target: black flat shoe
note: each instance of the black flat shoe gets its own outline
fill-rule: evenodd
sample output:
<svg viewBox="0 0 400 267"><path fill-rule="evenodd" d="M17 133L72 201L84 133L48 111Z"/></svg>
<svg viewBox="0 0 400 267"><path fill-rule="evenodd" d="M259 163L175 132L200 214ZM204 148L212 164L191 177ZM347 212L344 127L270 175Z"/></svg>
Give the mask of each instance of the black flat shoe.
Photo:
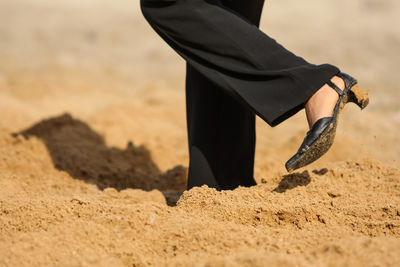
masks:
<svg viewBox="0 0 400 267"><path fill-rule="evenodd" d="M338 115L341 110L348 102L352 102L358 105L362 110L368 105L369 101L368 93L364 91L357 86L357 80L345 73L340 73L336 75L345 81L345 87L343 91L333 83L330 80L327 84L335 90L339 94L339 98L335 106L332 117L325 117L320 119L316 122L314 124L304 139L297 153L285 163L287 171L292 171L305 166L315 161L325 154L333 144L337 126Z"/></svg>

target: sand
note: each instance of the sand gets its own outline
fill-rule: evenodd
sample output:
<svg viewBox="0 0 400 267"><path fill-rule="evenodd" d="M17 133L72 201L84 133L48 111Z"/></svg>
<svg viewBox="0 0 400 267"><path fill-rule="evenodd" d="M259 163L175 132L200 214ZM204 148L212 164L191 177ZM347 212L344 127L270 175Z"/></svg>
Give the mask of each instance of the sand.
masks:
<svg viewBox="0 0 400 267"><path fill-rule="evenodd" d="M362 88L370 88L370 105L362 111L355 105L347 104L341 115L333 148L320 160L288 175L283 164L298 148L308 128L303 111L274 129L257 120L257 145L255 171L258 186L219 192L206 186L185 191L188 159L185 122L184 63L152 31L141 17L137 1L122 0L117 4L106 0L54 1L2 0L0 7L0 266L400 266L400 113L397 69L400 61L400 26L397 21L400 4L394 0L312 1L305 3L292 0L267 2L261 27L290 49L315 63L331 62L357 77Z"/></svg>

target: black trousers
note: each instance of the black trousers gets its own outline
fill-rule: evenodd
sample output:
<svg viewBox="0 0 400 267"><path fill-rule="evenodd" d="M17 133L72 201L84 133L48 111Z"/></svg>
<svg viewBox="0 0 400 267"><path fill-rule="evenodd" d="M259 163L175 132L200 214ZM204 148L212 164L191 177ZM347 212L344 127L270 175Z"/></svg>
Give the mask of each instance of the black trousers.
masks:
<svg viewBox="0 0 400 267"><path fill-rule="evenodd" d="M258 29L262 9L265 0L141 0L141 7L144 16L156 32L179 54L187 61L186 97L190 163L189 164L188 189L205 184L218 189L233 189L239 186L247 186L256 185L253 175L255 144L255 115L259 116L271 126L275 126L304 108L304 103L329 80L339 72L338 68L329 64L319 65L311 64L287 50L273 39Z"/></svg>

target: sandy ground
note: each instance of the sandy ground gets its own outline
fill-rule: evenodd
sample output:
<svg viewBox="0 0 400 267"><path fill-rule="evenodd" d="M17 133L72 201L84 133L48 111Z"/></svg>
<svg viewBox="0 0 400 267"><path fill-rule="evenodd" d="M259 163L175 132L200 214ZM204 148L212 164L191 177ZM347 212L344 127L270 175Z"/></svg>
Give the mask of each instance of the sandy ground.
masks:
<svg viewBox="0 0 400 267"><path fill-rule="evenodd" d="M400 112L397 70L400 66L400 2L393 0L311 0L304 2L292 0L267 1L261 28L293 51L315 63L331 62L357 77L363 87L371 88L371 105L362 112L349 104L342 114L335 144L323 159L292 174L285 173L284 163L296 150L307 130L303 112L277 127L271 128L261 121L257 121L256 186L221 192L205 187L185 191L187 159L184 90L184 62L153 33L139 13L138 1L74 0L0 0L0 266L332 266L400 266Z"/></svg>

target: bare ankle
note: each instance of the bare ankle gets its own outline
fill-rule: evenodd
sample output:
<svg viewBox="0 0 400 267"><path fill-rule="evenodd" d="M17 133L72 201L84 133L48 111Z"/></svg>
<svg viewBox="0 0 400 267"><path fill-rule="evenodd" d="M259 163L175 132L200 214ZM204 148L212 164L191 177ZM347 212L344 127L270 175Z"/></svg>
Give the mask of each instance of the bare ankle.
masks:
<svg viewBox="0 0 400 267"><path fill-rule="evenodd" d="M338 86L341 90L344 90L345 86L345 83L343 79L338 76L334 76L331 80L331 82L332 82Z"/></svg>

